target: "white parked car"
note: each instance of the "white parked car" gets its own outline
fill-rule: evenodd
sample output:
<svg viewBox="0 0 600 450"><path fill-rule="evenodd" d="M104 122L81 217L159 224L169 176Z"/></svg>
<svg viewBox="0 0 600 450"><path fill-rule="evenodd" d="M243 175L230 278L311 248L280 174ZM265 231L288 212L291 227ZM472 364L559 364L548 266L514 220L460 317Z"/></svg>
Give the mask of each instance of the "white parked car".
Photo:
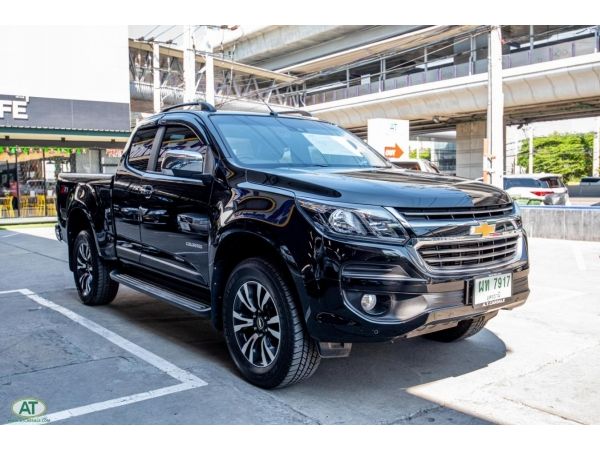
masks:
<svg viewBox="0 0 600 450"><path fill-rule="evenodd" d="M389 161L397 167L404 169L426 172L433 173L440 173L440 171L436 165L425 159L420 158L418 159L407 159L403 160Z"/></svg>
<svg viewBox="0 0 600 450"><path fill-rule="evenodd" d="M567 188L563 182L561 175L549 174L530 174L510 175L504 176L504 188L514 200L521 204L532 205L540 204L549 205L570 205L570 202Z"/></svg>

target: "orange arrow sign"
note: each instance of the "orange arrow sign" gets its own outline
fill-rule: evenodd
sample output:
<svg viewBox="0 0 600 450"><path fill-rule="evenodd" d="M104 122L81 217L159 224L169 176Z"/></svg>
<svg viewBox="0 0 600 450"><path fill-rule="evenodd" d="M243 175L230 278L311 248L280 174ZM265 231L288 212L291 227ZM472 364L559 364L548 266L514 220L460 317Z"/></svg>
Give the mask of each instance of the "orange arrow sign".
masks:
<svg viewBox="0 0 600 450"><path fill-rule="evenodd" d="M388 146L384 147L384 153L385 157L392 158L400 158L404 153L404 152L400 146L397 143L393 146Z"/></svg>

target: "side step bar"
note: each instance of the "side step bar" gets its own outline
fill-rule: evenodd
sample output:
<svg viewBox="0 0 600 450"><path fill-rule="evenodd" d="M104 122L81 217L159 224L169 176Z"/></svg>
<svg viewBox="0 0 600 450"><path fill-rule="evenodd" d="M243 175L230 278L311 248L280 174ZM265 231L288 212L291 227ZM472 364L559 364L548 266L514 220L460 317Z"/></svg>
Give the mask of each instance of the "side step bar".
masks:
<svg viewBox="0 0 600 450"><path fill-rule="evenodd" d="M111 279L119 283L138 291L197 315L204 317L210 317L211 307L188 297L169 291L157 285L139 278L113 270L110 274Z"/></svg>

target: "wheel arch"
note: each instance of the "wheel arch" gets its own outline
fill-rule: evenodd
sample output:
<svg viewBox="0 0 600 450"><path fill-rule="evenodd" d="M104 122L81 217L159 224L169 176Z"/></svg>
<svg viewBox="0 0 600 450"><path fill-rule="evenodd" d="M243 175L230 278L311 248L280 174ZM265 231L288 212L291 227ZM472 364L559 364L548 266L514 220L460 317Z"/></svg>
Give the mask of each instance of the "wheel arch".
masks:
<svg viewBox="0 0 600 450"><path fill-rule="evenodd" d="M233 269L241 262L249 258L256 257L264 259L277 267L294 294L294 298L298 302L297 306L304 318L303 304L300 290L296 281L298 277L295 273L295 262L285 247L280 245L264 236L247 230L235 230L221 236L212 264L211 285L211 297L212 321L215 328L222 330L222 316L223 296L226 284Z"/></svg>
<svg viewBox="0 0 600 450"><path fill-rule="evenodd" d="M93 222L89 213L82 208L77 207L71 209L68 216L66 233L66 237L68 248L69 260L69 269L74 272L75 264L73 258L73 245L77 236L81 231L86 230L91 233L96 247L96 251L100 254L98 240L93 226Z"/></svg>

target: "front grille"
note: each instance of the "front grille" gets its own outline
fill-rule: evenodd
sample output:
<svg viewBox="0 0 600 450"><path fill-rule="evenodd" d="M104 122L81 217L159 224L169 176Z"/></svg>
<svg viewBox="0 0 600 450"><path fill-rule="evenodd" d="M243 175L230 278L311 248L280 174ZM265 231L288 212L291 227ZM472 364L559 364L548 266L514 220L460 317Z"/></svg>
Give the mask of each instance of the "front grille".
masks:
<svg viewBox="0 0 600 450"><path fill-rule="evenodd" d="M409 208L396 208L399 213L405 216L407 220L445 220L468 219L483 219L501 217L510 214L513 208L512 204L504 204L506 205L483 207L472 207L445 209L439 208L429 208L425 209Z"/></svg>
<svg viewBox="0 0 600 450"><path fill-rule="evenodd" d="M444 241L437 243L434 241L421 241L417 250L421 257L429 266L440 269L454 269L469 268L475 266L484 264L497 263L511 260L517 252L519 239L519 235L511 235L511 236L473 240Z"/></svg>

